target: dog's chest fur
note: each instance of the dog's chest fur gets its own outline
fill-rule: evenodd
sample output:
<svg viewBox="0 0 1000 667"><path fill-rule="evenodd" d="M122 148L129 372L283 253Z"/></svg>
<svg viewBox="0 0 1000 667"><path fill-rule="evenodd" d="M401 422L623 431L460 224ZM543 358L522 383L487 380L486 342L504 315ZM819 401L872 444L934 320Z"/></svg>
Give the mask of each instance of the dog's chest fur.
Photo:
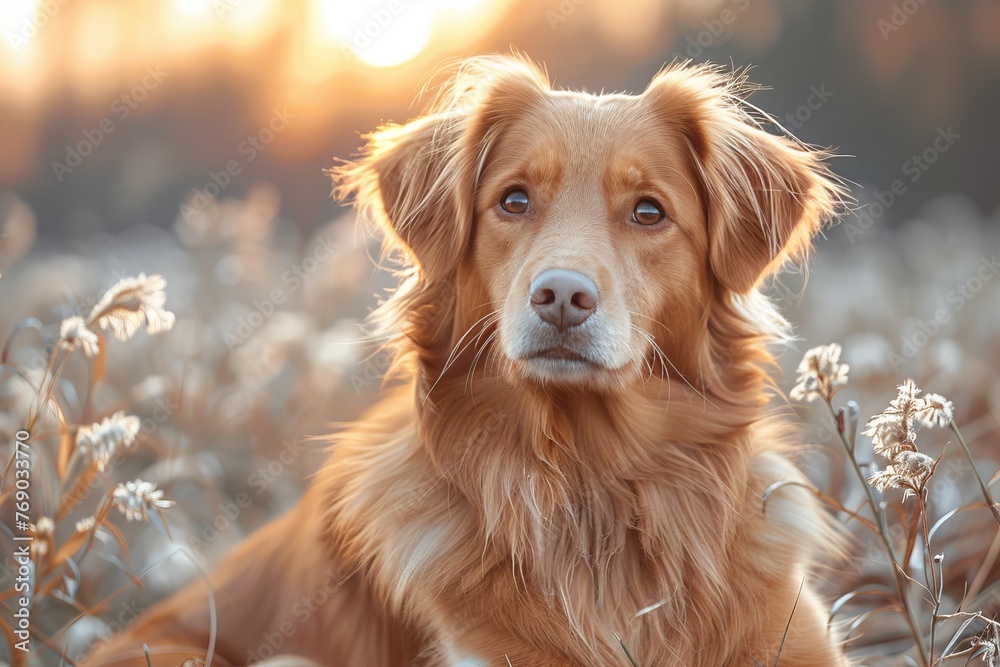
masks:
<svg viewBox="0 0 1000 667"><path fill-rule="evenodd" d="M704 638L718 632L753 632L752 623L733 617L736 609L754 608L770 580L785 575L801 554L789 548L784 504L768 508L772 521L762 520L759 490L774 477L796 474L781 458L765 455L751 459L745 446L725 448L687 442L662 442L661 453L641 461L627 455L629 451L657 451L628 441L639 436L635 431L548 423L534 431L512 412L478 406L473 413L423 420L419 433L406 418L395 434L356 434L338 445L331 464L338 480L331 482L334 530L344 554L364 565L376 591L403 615L437 638L429 664L445 664L510 647L515 656L519 642L553 655L553 665L601 656L602 664L617 664L625 656L623 644L634 652L666 646L664 655L705 655ZM579 431L602 434L596 439L580 440ZM779 549L761 558L760 549ZM719 665L732 658L718 655Z"/></svg>

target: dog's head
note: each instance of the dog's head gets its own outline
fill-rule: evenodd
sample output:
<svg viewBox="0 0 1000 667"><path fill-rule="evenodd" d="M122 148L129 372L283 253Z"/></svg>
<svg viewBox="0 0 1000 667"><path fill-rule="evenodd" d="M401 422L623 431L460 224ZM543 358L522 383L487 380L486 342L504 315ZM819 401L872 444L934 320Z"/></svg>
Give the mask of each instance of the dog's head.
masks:
<svg viewBox="0 0 1000 667"><path fill-rule="evenodd" d="M438 373L465 355L486 356L493 368L514 381L606 389L623 386L657 366L690 377L706 374L715 307L745 298L786 262L803 258L823 220L832 213L839 190L819 154L788 138L766 133L741 99L744 80L705 66L674 66L660 72L641 95L597 95L553 90L538 68L518 57L487 57L464 62L429 113L404 125L386 126L370 136L362 158L333 171L339 197L355 196L387 234L389 243L414 269L393 306L407 334Z"/></svg>

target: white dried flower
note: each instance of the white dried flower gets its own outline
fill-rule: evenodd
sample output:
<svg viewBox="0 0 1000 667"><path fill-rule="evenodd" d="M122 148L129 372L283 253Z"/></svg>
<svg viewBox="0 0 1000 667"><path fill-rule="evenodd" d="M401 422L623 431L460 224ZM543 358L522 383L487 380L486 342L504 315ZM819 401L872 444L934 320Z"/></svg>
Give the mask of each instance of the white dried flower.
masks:
<svg viewBox="0 0 1000 667"><path fill-rule="evenodd" d="M87 327L82 317L78 316L72 316L63 320L60 326L60 344L71 350L79 347L87 357L92 357L98 353L99 347L97 335Z"/></svg>
<svg viewBox="0 0 1000 667"><path fill-rule="evenodd" d="M922 424L928 427L946 427L950 425L954 418L954 404L940 394L924 394L923 400L925 405L918 416Z"/></svg>
<svg viewBox="0 0 1000 667"><path fill-rule="evenodd" d="M898 488L906 489L905 495L920 492L926 482L933 473L936 463L932 458L918 451L916 447L916 432L921 425L932 426L950 423L953 415L953 406L949 401L936 394L921 395L921 390L912 379L908 379L897 388L897 396L882 413L871 418L864 433L872 438L874 452L890 460L886 470L875 473L868 481L877 489Z"/></svg>
<svg viewBox="0 0 1000 667"><path fill-rule="evenodd" d="M95 527L96 523L96 518L92 515L79 520L75 524L75 530L82 533L87 532L91 530Z"/></svg>
<svg viewBox="0 0 1000 667"><path fill-rule="evenodd" d="M28 525L35 538L45 538L50 537L54 534L55 524L51 518L43 516L39 518L37 524L33 523Z"/></svg>
<svg viewBox="0 0 1000 667"><path fill-rule="evenodd" d="M174 314L164 309L166 280L160 275L147 276L141 272L138 277L122 279L108 290L92 310L87 322L91 324L97 323L101 328L108 328L116 338L123 341L129 339L145 323L147 333L152 334L171 329L175 320Z"/></svg>
<svg viewBox="0 0 1000 667"><path fill-rule="evenodd" d="M890 459L894 458L901 451L915 451L916 425L913 413L907 414L890 406L884 412L874 416L868 421L866 429L861 433L872 438L874 452Z"/></svg>
<svg viewBox="0 0 1000 667"><path fill-rule="evenodd" d="M982 662L989 667L1000 667L1000 639L995 628L993 628L991 633L989 628L984 634L974 639L972 644L974 651L973 658L977 655L982 658Z"/></svg>
<svg viewBox="0 0 1000 667"><path fill-rule="evenodd" d="M919 397L921 391L910 378L898 387L897 396L882 413L874 416L868 421L866 429L862 433L872 438L874 452L892 460L902 451L916 451L915 443L919 412L924 409L924 400Z"/></svg>
<svg viewBox="0 0 1000 667"><path fill-rule="evenodd" d="M894 460L894 465L900 474L912 480L919 481L923 480L932 472L935 462L933 458L927 455L917 451L903 451Z"/></svg>
<svg viewBox="0 0 1000 667"><path fill-rule="evenodd" d="M100 421L87 426L82 426L78 429L76 437L76 446L85 452L92 460L96 460L99 471L103 472L118 447L131 447L140 429L141 422L137 416L126 416L122 410Z"/></svg>
<svg viewBox="0 0 1000 667"><path fill-rule="evenodd" d="M839 362L842 347L836 342L828 345L815 347L806 352L797 369L798 377L797 383L790 393L791 399L810 401L820 398L829 401L837 389L847 383L849 366Z"/></svg>
<svg viewBox="0 0 1000 667"><path fill-rule="evenodd" d="M54 541L55 523L51 518L42 516L38 519L37 523L29 524L29 528L32 533L34 538L31 544L31 552L34 559L38 562L44 559L51 551L54 546Z"/></svg>
<svg viewBox="0 0 1000 667"><path fill-rule="evenodd" d="M916 451L915 439L918 426L946 426L951 423L954 415L954 407L952 403L939 394L928 394L921 396L921 390L912 379L908 379L897 389L897 396L882 413L871 418L863 434L871 437L873 442L873 451L893 460L900 451Z"/></svg>
<svg viewBox="0 0 1000 667"><path fill-rule="evenodd" d="M112 501L116 506L126 517L130 521L148 521L148 512L157 509L167 509L174 506L174 502L163 498L163 491L156 488L156 484L137 479L135 480L120 484L115 488L112 494Z"/></svg>
<svg viewBox="0 0 1000 667"><path fill-rule="evenodd" d="M922 453L914 451L903 451L898 454L891 464L883 471L878 471L869 478L868 482L875 488L881 491L891 488L905 489L904 496L918 493L933 472L935 464L934 459Z"/></svg>

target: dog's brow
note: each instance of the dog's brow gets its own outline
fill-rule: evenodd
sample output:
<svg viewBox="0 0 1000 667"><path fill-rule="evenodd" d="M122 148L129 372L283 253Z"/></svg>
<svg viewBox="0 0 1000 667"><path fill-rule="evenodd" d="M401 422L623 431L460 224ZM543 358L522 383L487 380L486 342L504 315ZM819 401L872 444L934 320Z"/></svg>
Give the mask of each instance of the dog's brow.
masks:
<svg viewBox="0 0 1000 667"><path fill-rule="evenodd" d="M545 146L531 150L523 156L517 154L519 147L510 147L501 145L498 150L498 158L488 166L486 171L487 175L499 179L505 183L519 182L527 185L536 184L545 184L555 187L560 182L563 170L562 161L559 156L558 146Z"/></svg>
<svg viewBox="0 0 1000 667"><path fill-rule="evenodd" d="M610 161L603 174L603 181L607 189L614 191L631 189L649 180L647 170L632 157Z"/></svg>

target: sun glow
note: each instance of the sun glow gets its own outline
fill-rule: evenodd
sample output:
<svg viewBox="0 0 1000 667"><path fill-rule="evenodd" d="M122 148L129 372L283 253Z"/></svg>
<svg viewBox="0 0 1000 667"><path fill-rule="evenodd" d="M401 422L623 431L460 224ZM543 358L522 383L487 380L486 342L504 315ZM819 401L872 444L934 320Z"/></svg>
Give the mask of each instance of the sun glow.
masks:
<svg viewBox="0 0 1000 667"><path fill-rule="evenodd" d="M23 50L36 36L41 25L49 19L50 10L43 12L39 6L37 0L4 0L0 5L0 35L8 48L17 51Z"/></svg>
<svg viewBox="0 0 1000 667"><path fill-rule="evenodd" d="M183 15L194 16L211 11L213 4L213 0L176 0L177 8Z"/></svg>
<svg viewBox="0 0 1000 667"><path fill-rule="evenodd" d="M186 71L210 61L259 70L266 79L293 95L296 88L310 88L346 71L394 70L390 77L405 74L404 66L420 59L424 65L472 48L500 21L514 0L144 0L138 3L115 0L0 0L0 93L17 93L19 100L38 99L68 82L77 90L89 90L98 98L112 87L131 84L130 76L152 62Z"/></svg>
<svg viewBox="0 0 1000 667"><path fill-rule="evenodd" d="M475 21L474 10L483 4L484 0L424 0L418 3L411 0L359 0L350 4L339 0L319 0L317 7L330 37L340 43L348 54L368 65L376 67L389 67L405 63L420 54L428 45L436 26L442 22L462 19L466 22Z"/></svg>

